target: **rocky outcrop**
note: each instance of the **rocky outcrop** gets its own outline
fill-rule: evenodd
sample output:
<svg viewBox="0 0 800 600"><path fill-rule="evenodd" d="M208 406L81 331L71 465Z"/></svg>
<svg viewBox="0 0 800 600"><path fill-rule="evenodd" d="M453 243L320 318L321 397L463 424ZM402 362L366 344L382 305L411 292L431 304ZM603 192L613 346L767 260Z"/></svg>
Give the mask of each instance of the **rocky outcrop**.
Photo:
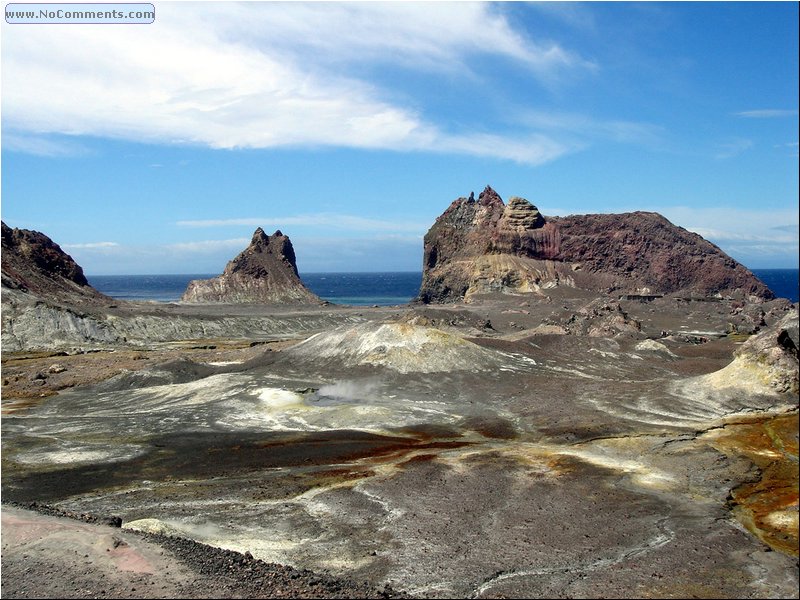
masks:
<svg viewBox="0 0 800 600"><path fill-rule="evenodd" d="M612 337L622 335L637 335L641 330L641 323L630 317L622 308L619 301L606 298L598 298L585 305L572 315L562 324L566 332L573 335L587 335L591 337ZM543 324L551 324L546 320Z"/></svg>
<svg viewBox="0 0 800 600"><path fill-rule="evenodd" d="M125 346L146 347L154 343L205 338L236 338L260 340L266 337L305 335L360 320L354 315L320 314L252 314L243 307L241 312L198 314L186 308L120 301L103 295L88 284L80 266L46 235L38 232L10 228L2 224L2 347L4 352L65 350L76 351ZM319 301L315 296L303 288L296 273L294 254L289 240L279 232L269 238L259 230L254 244L237 259L254 254L256 258L241 260L229 269L235 274L255 279L269 268L275 286L284 280L283 295L274 294L270 297ZM270 256L260 264L257 257L265 252ZM263 292L255 282L256 292Z"/></svg>
<svg viewBox="0 0 800 600"><path fill-rule="evenodd" d="M798 327L798 306L796 303L781 319L750 338L734 353L734 361L719 371L691 380L691 388L695 394L705 391L730 391L752 401L758 395L773 394L788 397L792 408L796 408L800 389L798 354L800 335Z"/></svg>
<svg viewBox="0 0 800 600"><path fill-rule="evenodd" d="M705 297L720 294L726 295L736 292L768 299L775 297L771 291L746 268L701 236L674 225L660 214L649 212L635 212L622 214L575 215L551 220L561 231L559 259L579 266L585 273L611 276L610 289L634 292L670 294L675 293Z"/></svg>
<svg viewBox="0 0 800 600"><path fill-rule="evenodd" d="M455 200L437 220L425 236L422 285L418 299L424 303L468 300L474 294L492 292L536 292L556 286L577 287L597 292L624 294L677 294L706 297L719 294L770 299L773 293L747 269L702 237L674 225L659 214L644 212L617 214L580 215L547 219L527 200L514 196L506 206L495 191L488 186L476 200L473 195Z"/></svg>
<svg viewBox="0 0 800 600"><path fill-rule="evenodd" d="M800 329L798 325L798 309L796 304L779 322L750 338L735 353L734 364L741 363L761 373L764 381L778 393L788 392L796 397L800 388L798 377L799 366L798 359L798 347L800 347Z"/></svg>
<svg viewBox="0 0 800 600"><path fill-rule="evenodd" d="M102 294L89 285L81 267L52 240L40 232L9 227L3 221L2 226L2 285L4 293L14 291L11 295L22 294L56 304L99 304L112 302L112 299Z"/></svg>
<svg viewBox="0 0 800 600"><path fill-rule="evenodd" d="M212 303L318 303L322 301L304 286L298 274L294 250L290 240L278 230L271 236L266 235L262 229L258 227L253 236L250 245L227 265L223 273L218 277L206 280L191 281L181 299L183 302Z"/></svg>

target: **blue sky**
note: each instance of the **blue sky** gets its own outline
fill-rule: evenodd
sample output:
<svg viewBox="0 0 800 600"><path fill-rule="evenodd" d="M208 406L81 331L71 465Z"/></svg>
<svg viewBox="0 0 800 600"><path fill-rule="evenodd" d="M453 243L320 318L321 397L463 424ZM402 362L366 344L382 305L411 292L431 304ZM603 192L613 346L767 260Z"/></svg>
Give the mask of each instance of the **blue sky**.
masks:
<svg viewBox="0 0 800 600"><path fill-rule="evenodd" d="M339 3L157 2L153 25L2 25L2 218L9 226L41 230L67 250L89 274L217 273L245 246L257 226L291 236L302 272L421 270L422 237L452 200L491 185L506 200L514 194L529 199L546 215L643 210L660 212L676 224L703 235L750 268L798 267L798 2L631 3Z"/></svg>

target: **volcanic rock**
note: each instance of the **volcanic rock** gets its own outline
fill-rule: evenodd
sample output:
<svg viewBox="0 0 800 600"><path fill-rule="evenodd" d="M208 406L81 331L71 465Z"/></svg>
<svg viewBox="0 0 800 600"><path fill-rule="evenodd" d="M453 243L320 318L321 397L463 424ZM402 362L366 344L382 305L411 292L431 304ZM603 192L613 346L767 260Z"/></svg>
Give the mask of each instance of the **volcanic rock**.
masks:
<svg viewBox="0 0 800 600"><path fill-rule="evenodd" d="M575 335L587 335L591 337L611 337L623 334L636 335L641 331L641 323L631 318L622 308L619 301L599 298L592 301L570 317L564 325L566 332Z"/></svg>
<svg viewBox="0 0 800 600"><path fill-rule="evenodd" d="M4 291L10 290L30 296L34 296L51 303L78 304L112 302L112 299L95 290L88 282L81 267L53 241L41 232L8 227L3 221L2 226L2 286Z"/></svg>
<svg viewBox="0 0 800 600"><path fill-rule="evenodd" d="M250 245L227 265L223 273L218 277L206 280L192 280L181 298L182 302L213 303L318 303L322 301L304 286L298 274L294 250L290 240L279 229L270 237L259 227L254 233Z"/></svg>
<svg viewBox="0 0 800 600"><path fill-rule="evenodd" d="M560 260L580 265L584 272L611 278L610 288L614 290L658 294L680 294L691 296L707 297L719 294L728 295L736 292L771 300L775 295L746 268L699 235L674 225L659 213L639 212L616 214L576 215L552 220L561 231Z"/></svg>
<svg viewBox="0 0 800 600"><path fill-rule="evenodd" d="M773 298L772 292L747 269L702 237L674 225L657 213L641 212L545 218L528 200L514 196L506 206L494 190L487 186L476 201L473 195L455 200L437 220L425 236L422 285L418 299L424 303L456 301L486 292L526 293L564 285L603 293L660 295L673 294L696 297L737 294L744 297Z"/></svg>
<svg viewBox="0 0 800 600"><path fill-rule="evenodd" d="M705 393L726 391L753 402L760 395L775 395L788 398L792 408L796 409L800 388L798 354L798 346L800 339L798 324L798 304L794 305L781 319L750 338L734 353L734 360L721 370L690 380L689 385L693 391L701 396Z"/></svg>
<svg viewBox="0 0 800 600"><path fill-rule="evenodd" d="M735 353L735 358L732 364L734 368L742 367L759 374L763 381L779 393L788 392L796 397L800 388L798 377L799 366L798 359L798 347L800 343L800 329L798 325L798 310L796 304L794 309L788 312L780 321L747 340Z"/></svg>

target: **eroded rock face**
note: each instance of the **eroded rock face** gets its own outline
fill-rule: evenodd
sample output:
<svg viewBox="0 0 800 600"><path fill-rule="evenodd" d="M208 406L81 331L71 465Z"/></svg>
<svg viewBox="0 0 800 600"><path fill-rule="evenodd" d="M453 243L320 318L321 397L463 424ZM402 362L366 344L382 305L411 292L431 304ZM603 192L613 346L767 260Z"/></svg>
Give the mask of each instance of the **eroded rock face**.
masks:
<svg viewBox="0 0 800 600"><path fill-rule="evenodd" d="M798 309L796 304L779 322L747 340L735 353L734 365L744 365L748 370L758 373L764 382L779 393L787 392L796 396L800 390L800 384L798 378L799 365L798 360L798 347L800 343L800 329L798 325Z"/></svg>
<svg viewBox="0 0 800 600"><path fill-rule="evenodd" d="M111 302L110 298L102 294L89 285L81 267L51 239L40 232L9 227L3 221L2 226L2 286L7 289L38 297L46 301L57 303L95 303Z"/></svg>
<svg viewBox="0 0 800 600"><path fill-rule="evenodd" d="M223 273L218 277L206 280L195 280L190 282L181 299L184 302L258 303L317 303L322 301L304 286L298 275L294 250L290 240L278 230L271 236L266 235L262 228L258 228L253 235L250 245L227 265Z"/></svg>
<svg viewBox="0 0 800 600"><path fill-rule="evenodd" d="M612 277L610 288L623 291L666 294L677 293L706 297L718 294L728 295L738 291L748 296L770 299L774 297L771 291L746 268L699 235L674 225L660 214L649 212L634 212L621 214L575 215L551 220L561 230L560 260L579 264L584 272Z"/></svg>
<svg viewBox="0 0 800 600"><path fill-rule="evenodd" d="M700 236L674 225L657 213L638 212L621 214L580 215L558 218L546 218L527 200L514 196L506 206L494 190L488 186L475 200L474 196L456 199L437 220L425 236L422 286L418 300L426 303L456 301L484 292L537 292L543 289L563 285L606 293L665 294L679 293L694 296L733 294L770 299L773 293L748 270Z"/></svg>

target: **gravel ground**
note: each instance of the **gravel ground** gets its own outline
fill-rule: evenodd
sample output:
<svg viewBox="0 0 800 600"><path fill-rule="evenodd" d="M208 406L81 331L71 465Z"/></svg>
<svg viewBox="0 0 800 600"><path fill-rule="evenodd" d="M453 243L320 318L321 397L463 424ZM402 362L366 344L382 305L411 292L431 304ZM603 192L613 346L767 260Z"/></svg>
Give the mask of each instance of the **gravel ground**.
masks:
<svg viewBox="0 0 800 600"><path fill-rule="evenodd" d="M216 548L185 539L145 534L119 529L119 518L70 513L34 503L25 507L2 505L2 586L0 594L5 598L404 598L408 596L389 587L377 588L366 584L258 560L249 555Z"/></svg>

